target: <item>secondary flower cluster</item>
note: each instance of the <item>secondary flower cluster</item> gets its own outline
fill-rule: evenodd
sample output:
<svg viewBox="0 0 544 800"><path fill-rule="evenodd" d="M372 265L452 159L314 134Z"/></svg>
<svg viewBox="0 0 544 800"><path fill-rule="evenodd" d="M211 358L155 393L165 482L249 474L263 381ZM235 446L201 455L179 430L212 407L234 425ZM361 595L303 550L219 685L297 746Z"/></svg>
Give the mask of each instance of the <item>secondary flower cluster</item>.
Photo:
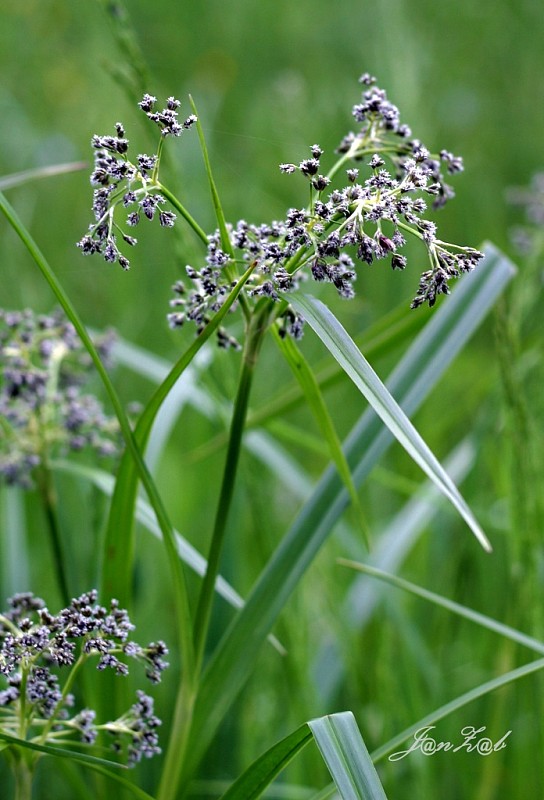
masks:
<svg viewBox="0 0 544 800"><path fill-rule="evenodd" d="M146 93L138 107L160 128L161 140L156 155L139 154L133 163L128 157L129 141L125 137L124 126L119 122L115 124L116 135L93 136L92 145L95 150L95 162L90 184L95 186L92 208L95 221L89 226L89 232L83 236L77 245L85 255L100 253L108 263L118 262L123 269L128 270L131 263L118 247L119 235L125 244L133 247L138 241L121 229L114 216L117 206L127 209L126 225L130 227L137 226L142 218L152 220L157 216L162 227L172 227L177 216L171 211L163 209L165 199L158 188L158 171L163 140L168 136L178 136L196 122L196 117L192 114L181 124L178 119L179 101L172 97L168 98L166 107L160 111L155 110L156 98Z"/></svg>
<svg viewBox="0 0 544 800"><path fill-rule="evenodd" d="M67 449L78 450L88 446L104 457L115 455L119 447L118 423L104 414L101 404L93 395L83 393L82 387L90 372L91 362L73 327L59 310L49 315L36 315L31 310L19 311L0 310L0 464L0 479L9 484L31 485L31 472L49 456L61 453ZM109 333L97 339L96 344L101 356L107 361L115 338Z"/></svg>
<svg viewBox="0 0 544 800"><path fill-rule="evenodd" d="M174 287L173 311L168 316L171 327L178 327L188 320L196 323L198 331L221 306L232 287L232 279L225 268L234 261L254 266L253 274L247 285L248 295L268 297L275 301L297 288L299 280L309 275L316 281L332 283L342 298L353 298L358 263L370 264L387 258L395 271L405 269L407 261L401 250L408 234L418 238L427 249L429 268L422 273L412 308L427 302L432 307L439 295L449 293L449 280L472 270L483 256L475 249L446 243L437 238L436 224L425 216L430 199L434 209L440 208L454 195L442 172L452 174L463 170L462 159L443 149L436 157L417 139L411 138L411 130L400 122L399 109L387 99L386 92L374 85L375 79L365 74L361 80L365 87L361 102L354 106L352 114L361 127L345 136L338 148L341 158L327 175L321 168L322 148L316 144L310 147L311 156L298 164L284 163L279 169L288 175L299 171L310 184L310 203L307 208L291 208L283 220L257 225L242 220L229 229L229 254L222 249L219 231L210 236L206 264L200 270L190 265L185 269L194 288L187 294L181 280ZM283 314L286 331L297 337L302 334L302 320L288 308ZM328 191L333 178L343 166L347 166L345 185ZM222 330L218 341L223 347L237 343ZM366 169L368 177L361 177L357 162Z"/></svg>
<svg viewBox="0 0 544 800"><path fill-rule="evenodd" d="M136 764L143 756L150 757L159 752L157 728L162 724L153 712L153 700L139 690L137 702L120 718L112 722L97 724L95 711L86 708L73 715L74 697L69 691L76 673L86 661L96 658L98 670L112 669L119 675L129 674L125 659L132 658L144 664L147 677L154 683L160 682L162 671L169 665L163 660L168 651L163 641L153 642L144 648L128 638L134 628L126 611L113 599L107 609L97 603L97 592L92 590L71 601L70 605L54 615L45 606L44 601L30 593L20 593L8 600L9 610L0 616L0 674L5 678L6 688L0 691L0 729L11 735L20 736L22 723L28 739L41 743L76 734L85 744L93 744L100 732L106 732L114 738L114 749L121 751L125 743L129 764ZM62 689L59 675L61 670L69 671Z"/></svg>

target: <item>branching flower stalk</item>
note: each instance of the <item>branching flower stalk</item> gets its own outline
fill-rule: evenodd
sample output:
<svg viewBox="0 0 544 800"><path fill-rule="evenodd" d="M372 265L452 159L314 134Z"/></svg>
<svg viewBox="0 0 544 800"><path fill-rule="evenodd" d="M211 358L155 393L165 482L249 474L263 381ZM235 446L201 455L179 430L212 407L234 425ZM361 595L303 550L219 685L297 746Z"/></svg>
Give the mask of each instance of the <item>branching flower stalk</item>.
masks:
<svg viewBox="0 0 544 800"><path fill-rule="evenodd" d="M226 226L216 193L213 197L220 227L208 237L186 208L159 178L160 157L166 135L178 136L198 121L194 113L180 124L177 117L180 102L171 97L162 111L155 111L156 98L146 93L139 106L161 130L161 140L156 155L139 154L134 162L127 159L128 143L121 123L116 123L116 136L93 136L96 159L91 181L95 187L93 205L95 220L78 245L85 255L100 253L107 262L117 262L126 270L130 264L118 245L121 240L131 248L136 242L117 221L118 209L127 209L126 226L138 226L142 217L152 220L157 215L162 227L173 227L176 214L163 208L166 201L185 219L208 249L204 265L185 267L191 287L188 292L184 280L176 282L168 322L175 329L190 321L201 334L231 294L241 270L253 270L231 312L242 306L245 320L243 349L226 325L217 328L218 346L242 350L242 364L206 572L193 625L194 670L181 681L169 745L158 796L160 800L178 798L183 766L208 630L213 594L231 507L253 373L263 338L273 322L280 320L280 335L300 339L305 321L289 306L289 295L307 278L333 284L341 298L352 298L359 265L388 259L393 270L404 270L408 261L401 251L406 242L405 234L415 236L426 248L430 267L423 271L411 308L435 303L439 295L449 293L449 281L474 268L483 255L477 250L444 242L436 237L436 223L424 217L429 196L435 209L443 207L454 194L442 175L442 166L451 174L462 171L462 160L443 149L435 157L400 121L399 111L375 85L375 79L365 73L361 102L353 107L353 115L360 128L344 137L338 148L339 158L326 174L321 172L322 148L312 144L310 157L297 164L282 164L279 169L286 174L300 172L309 185L310 201L307 207L289 209L284 219L262 224L241 221ZM337 188L328 188L346 166L346 182ZM215 191L202 133L199 128L208 176ZM359 164L368 171L367 179L359 179Z"/></svg>

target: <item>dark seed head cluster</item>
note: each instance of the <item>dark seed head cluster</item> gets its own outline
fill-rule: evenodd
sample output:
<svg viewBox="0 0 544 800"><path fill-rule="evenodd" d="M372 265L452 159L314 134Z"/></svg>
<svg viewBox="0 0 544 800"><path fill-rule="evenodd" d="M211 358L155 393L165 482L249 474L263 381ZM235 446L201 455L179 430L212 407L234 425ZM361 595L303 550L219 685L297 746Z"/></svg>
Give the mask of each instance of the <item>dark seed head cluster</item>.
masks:
<svg viewBox="0 0 544 800"><path fill-rule="evenodd" d="M115 456L119 450L120 438L117 421L105 415L96 396L83 392L91 371L91 361L72 325L59 310L47 315L36 315L32 310L8 311L0 310L0 481L25 486L32 485L32 470L52 456L89 447L102 456ZM95 343L102 357L108 361L115 338L111 332L96 339Z"/></svg>
<svg viewBox="0 0 544 800"><path fill-rule="evenodd" d="M126 611L113 599L107 608L97 603L97 592L93 590L72 600L68 606L54 615L46 607L44 601L30 593L19 593L8 600L8 610L0 616L0 670L5 686L0 692L0 729L10 735L21 736L21 713L24 708L24 726L27 737L44 743L50 733L52 742L62 733L64 737L76 736L86 744L93 744L101 732L107 732L113 739L113 749L126 751L129 764L135 764L143 757L149 757L160 752L157 730L161 723L153 712L153 700L139 690L137 702L116 721L98 724L95 711L87 708L74 713L74 696L63 687L71 687L75 673L86 661L94 661L98 670L112 669L116 675L128 675L127 659L134 659L142 663L148 678L152 683L158 683L167 664L165 660L168 651L163 641L154 642L144 647L129 638L134 629Z"/></svg>
<svg viewBox="0 0 544 800"><path fill-rule="evenodd" d="M338 159L327 171L323 167L323 149L317 144L310 146L308 156L298 163L282 163L279 170L286 174L300 173L308 186L309 201L302 207L289 209L283 219L262 224L241 220L227 228L228 239L217 230L208 237L208 251L204 264L186 266L189 289L183 279L176 282L168 322L173 329L191 321L199 333L226 301L241 270L252 269L252 274L243 290L248 305L264 297L279 304L276 316L282 318L283 332L300 338L304 321L288 306L288 296L305 278L332 284L342 299L355 296L354 283L362 266L386 260L394 270L404 270L408 260L402 251L409 235L419 240L427 253L428 267L422 273L411 305L413 309L425 303L432 307L440 294L449 294L449 281L474 268L483 255L473 248L447 243L438 238L436 225L427 212L442 208L455 193L444 177L463 171L463 159L444 149L432 153L401 120L399 110L371 75L362 75L363 95L351 112L358 128L344 136L337 149ZM169 212L157 210L165 203L157 178L158 156L139 156L136 165L127 160L128 143L121 125L117 125L117 137L95 137L93 143L98 151L92 182L98 186L95 192L95 223L79 244L84 253L101 252L106 259L128 266L116 247L114 209L119 203L131 208L126 224L136 224L142 214L149 218ZM146 94L139 107L161 128L162 135L178 134L196 120L190 116L181 126L177 121L178 102L170 98L163 112L155 112L155 98ZM222 327L217 335L221 347L238 347L237 340ZM135 240L122 234L129 245Z"/></svg>
<svg viewBox="0 0 544 800"><path fill-rule="evenodd" d="M404 270L408 261L401 251L408 235L417 238L427 250L429 266L422 274L411 308L427 303L432 307L439 295L449 293L450 280L474 268L483 255L476 249L449 244L438 239L436 224L426 216L429 204L435 210L443 207L454 194L443 175L463 171L462 160L445 149L434 155L401 123L399 110L388 99L385 91L375 86L374 78L364 74L362 101L354 106L353 115L360 129L345 136L338 147L339 160L327 174L321 167L323 149L317 144L310 146L310 156L299 163L280 164L280 171L286 174L300 173L310 186L310 201L307 207L289 209L284 220L258 225L241 220L229 229L232 257L221 250L219 231L210 236L206 265L198 269L189 265L185 271L194 288L187 293L182 282L175 284L169 323L174 328L187 321L196 322L199 331L222 303L233 285L225 267L235 261L255 268L246 290L250 297L266 297L279 302L309 276L318 282L331 283L342 298L349 299L355 295L354 285L360 265L388 260L393 270ZM282 312L284 331L298 338L302 333L302 320L290 308ZM227 347L237 343L222 330L219 343ZM343 169L345 177L344 184L334 189L331 182Z"/></svg>
<svg viewBox="0 0 544 800"><path fill-rule="evenodd" d="M92 146L95 151L94 169L91 175L91 184L94 188L92 209L94 221L77 245L85 255L100 253L107 262L116 262L127 271L130 266L129 260L120 249L121 242L130 247L137 245L137 239L126 232L126 227L133 228L143 219L152 220L157 217L162 227L173 227L176 217L173 212L164 208L166 202L159 189L158 172L163 141L168 136L179 136L196 122L196 117L191 115L181 123L178 118L179 101L172 97L168 98L165 108L160 111L156 110L157 99L146 93L138 107L159 127L161 137L156 154L140 154L132 161L128 158L129 143L122 123L115 123L115 135L93 135ZM116 218L117 208L125 209L124 230Z"/></svg>

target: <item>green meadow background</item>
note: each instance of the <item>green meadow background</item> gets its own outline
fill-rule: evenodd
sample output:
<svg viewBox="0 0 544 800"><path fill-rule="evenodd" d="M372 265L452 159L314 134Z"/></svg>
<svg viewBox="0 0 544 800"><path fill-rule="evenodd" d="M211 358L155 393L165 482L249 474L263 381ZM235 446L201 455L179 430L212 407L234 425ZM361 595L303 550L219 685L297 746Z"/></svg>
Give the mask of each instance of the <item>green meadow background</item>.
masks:
<svg viewBox="0 0 544 800"><path fill-rule="evenodd" d="M227 219L264 223L307 201L301 181L279 174L278 163L303 159L316 141L332 164L335 146L352 126L351 107L359 98L358 76L366 70L374 74L416 136L433 150L445 148L465 157L465 172L452 178L457 197L436 215L440 239L477 246L490 239L520 266L512 286L433 391L413 421L441 461L462 443L469 455L460 488L492 541L494 552L486 556L452 509L440 502L398 569L403 577L538 637L543 637L542 589L544 574L542 476L542 265L519 258L510 242L510 230L523 219L520 210L507 204L507 188L526 185L544 165L543 8L539 0L382 0L230 0L128 0L127 6L135 39L143 55L140 74L127 61L112 21L117 3L76 0L3 0L0 9L0 176L58 163L92 160L90 139L123 120L133 152L152 152L153 136L135 102L140 91L179 97L189 114L188 93L196 100ZM368 620L352 623L354 575L335 560L365 552L349 511L284 610L275 632L289 652L286 658L264 647L254 675L228 717L203 766L194 797L215 797L257 754L304 721L333 711L352 710L370 750L453 697L536 657L527 650L396 589L366 582L380 597ZM89 169L26 183L7 192L90 329L115 327L121 337L170 362L190 343L193 331L170 332L165 320L172 283L203 256L189 232L140 227L129 273L98 258L83 258L75 246L90 222ZM496 800L543 796L542 677L536 674L473 703L437 725L436 738L458 742L463 726L485 727L494 741L511 729L507 748L485 758L472 753L417 755L379 767L390 800ZM199 374L197 383L217 411L208 417L190 403L182 412L154 469L174 525L205 553L224 459L224 437L239 364L237 354L211 351L210 362ZM290 491L249 447L244 453L222 572L245 596L306 495ZM31 494L15 499L1 493L3 532L0 597L30 589L58 605L42 520ZM408 310L425 254L414 248L407 271L399 275L378 264L360 271L356 299L348 304L322 292L351 334L359 335L402 302L408 314L432 315L428 310ZM95 561L106 501L86 485L58 475L74 595L97 584ZM397 445L379 462L360 494L375 543L394 519L400 536L410 500L424 480ZM171 604L163 552L146 533L140 531L132 612L140 641L169 637ZM54 305L50 291L12 231L0 221L0 306L48 311ZM195 131L168 143L162 178L208 231L215 225ZM266 429L299 467L299 477L316 480L327 464L327 454L309 412L300 404ZM258 369L251 406L256 411L293 381L277 350L268 342ZM328 388L326 399L340 434L346 434L364 408L361 397L346 380ZM84 791L78 772L44 761L37 797L64 800ZM329 781L316 750L299 757L286 774L289 783L318 788ZM154 384L134 370L119 365L113 377L125 402L147 400ZM384 379L412 340L410 333L372 361ZM167 729L175 678L167 676L153 693ZM25 534L15 551L5 528L15 501ZM152 792L161 766L159 759L137 768L142 786ZM308 329L302 348L313 364L327 364L325 354ZM219 602L212 625L218 637L232 614Z"/></svg>

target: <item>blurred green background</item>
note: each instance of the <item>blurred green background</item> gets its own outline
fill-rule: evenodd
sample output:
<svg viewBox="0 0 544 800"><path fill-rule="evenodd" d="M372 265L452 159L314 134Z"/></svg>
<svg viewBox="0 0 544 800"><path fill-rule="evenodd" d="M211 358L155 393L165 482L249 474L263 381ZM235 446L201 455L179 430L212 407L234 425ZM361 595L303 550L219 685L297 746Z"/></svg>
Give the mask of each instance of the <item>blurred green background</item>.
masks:
<svg viewBox="0 0 544 800"><path fill-rule="evenodd" d="M332 164L334 147L352 126L351 107L359 98L358 76L366 70L374 74L416 136L434 151L445 148L465 157L465 173L452 178L457 197L436 217L440 239L476 246L488 238L516 259L508 234L522 213L506 204L507 187L525 185L541 166L544 126L543 65L544 17L541 1L336 0L245 0L188 2L132 0L127 5L148 74L144 89L161 98L192 94L201 117L227 219L263 222L283 215L286 208L306 202L300 182L279 174L278 163L307 157L309 145L319 142ZM540 268L525 272L522 264L515 285L526 286L530 301L516 302L518 287L472 341L417 416L416 425L441 459L470 431L479 455L463 490L494 543L494 556L484 557L451 510L444 511L407 561L405 576L537 635L541 634L542 551L536 511L528 524L523 513L538 506L540 466L525 461L527 436L538 436L541 411ZM528 659L528 654L497 644L500 640L390 590L389 600L361 637L346 633L337 612L346 586L333 557L347 554L338 540L327 547L281 620L278 633L296 656L287 666L266 657L210 759L205 778L231 778L273 740L311 716L348 707L354 711L371 748L433 708L481 681ZM4 0L0 12L0 176L45 165L91 159L90 135L108 133L122 119L135 152L148 151L154 143L131 94L141 88L121 53L112 22L117 3L61 0ZM86 170L25 184L8 195L53 266L86 323L95 329L114 325L122 336L170 360L191 340L192 332L172 333L165 324L171 287L187 263L203 257L190 232L141 229L129 274L99 258L83 258L75 246L90 222L91 191ZM512 727L512 742L500 764L467 755L402 761L383 770L385 786L395 800L417 796L445 800L485 800L543 794L542 778L541 704L531 700L543 683L531 677L439 727L442 738L455 737L465 724L488 725L496 739ZM200 546L209 531L223 456L195 461L192 451L223 429L188 409L159 466L160 482L176 523ZM297 507L247 455L232 526L234 539L224 567L237 587L246 593ZM377 266L360 273L357 298L348 307L327 296L352 334L358 332L413 295L425 254L414 251L411 268L399 276ZM0 304L7 308L51 309L51 294L13 233L0 222ZM195 132L169 143L162 177L207 230L215 225ZM392 450L361 495L374 530L381 530L422 477L397 448ZM163 607L154 592L164 568L147 538L141 542L138 624L152 635L157 609ZM314 658L330 634L342 643L346 682L334 700L322 701ZM256 408L292 378L271 346L265 350L253 398ZM237 355L220 354L202 380L204 388L219 399L232 397L238 364ZM345 382L326 395L341 434L361 413L361 399ZM120 369L117 386L126 400L147 398L151 385ZM301 761L292 778L318 786L327 780L313 761ZM290 447L311 475L318 475L327 460L299 445ZM41 554L33 566L38 593L47 590ZM315 432L305 410L297 410L288 421ZM323 354L307 333L304 349L315 362ZM403 348L375 364L384 377ZM92 554L91 521L81 521L87 550ZM65 509L67 518L90 499L84 494Z"/></svg>

